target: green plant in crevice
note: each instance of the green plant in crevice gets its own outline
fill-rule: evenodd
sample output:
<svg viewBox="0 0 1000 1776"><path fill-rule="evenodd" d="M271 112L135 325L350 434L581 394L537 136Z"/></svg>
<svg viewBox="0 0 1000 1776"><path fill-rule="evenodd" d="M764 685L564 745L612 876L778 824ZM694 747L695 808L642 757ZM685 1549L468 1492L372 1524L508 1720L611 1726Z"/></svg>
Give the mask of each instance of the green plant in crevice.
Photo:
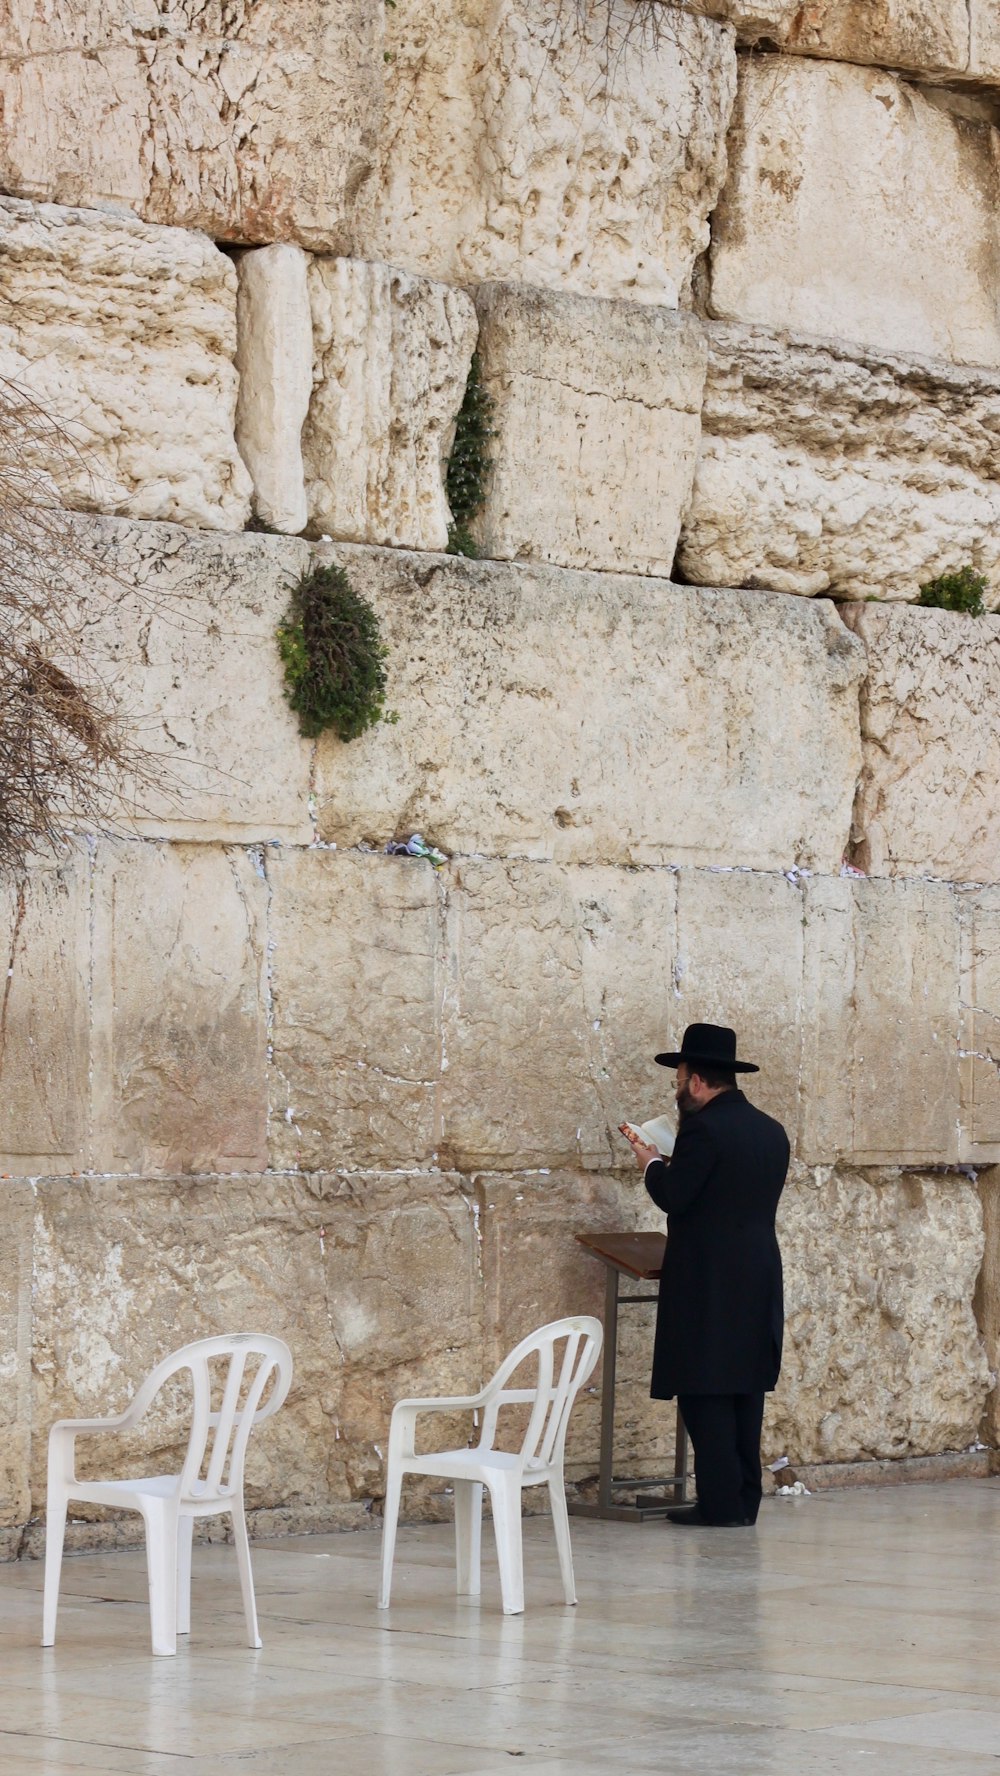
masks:
<svg viewBox="0 0 1000 1776"><path fill-rule="evenodd" d="M354 590L343 567L332 565L313 567L292 587L289 607L276 632L284 673L285 696L299 719L300 733L312 739L328 728L348 743L381 720L396 721L397 715L385 711L387 649L382 642L378 618L368 601Z"/></svg>
<svg viewBox="0 0 1000 1776"><path fill-rule="evenodd" d="M474 352L462 405L458 415L446 476L446 493L452 519L448 535L447 553L477 558L479 553L469 528L485 502L487 477L492 466L488 451L489 442L496 435L493 424L494 402L483 386L478 353Z"/></svg>
<svg viewBox="0 0 1000 1776"><path fill-rule="evenodd" d="M966 565L956 572L943 574L922 585L917 603L922 606L938 608L979 617L986 613L984 594L989 590L989 583L985 575Z"/></svg>

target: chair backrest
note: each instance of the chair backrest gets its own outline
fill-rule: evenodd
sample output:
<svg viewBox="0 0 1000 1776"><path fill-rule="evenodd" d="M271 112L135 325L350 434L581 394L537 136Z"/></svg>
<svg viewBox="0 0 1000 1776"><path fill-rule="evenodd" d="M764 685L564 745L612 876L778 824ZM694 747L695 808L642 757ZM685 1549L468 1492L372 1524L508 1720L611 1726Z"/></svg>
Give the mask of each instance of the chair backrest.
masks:
<svg viewBox="0 0 1000 1776"><path fill-rule="evenodd" d="M292 1354L284 1340L265 1334L227 1334L198 1340L172 1353L144 1380L133 1401L132 1415L139 1418L165 1383L178 1372L189 1371L192 1380L193 1410L185 1460L178 1481L179 1498L195 1498L202 1502L229 1497L242 1490L244 1458L251 1429L278 1410L287 1396L292 1378ZM212 1411L212 1360L228 1361L220 1407ZM275 1384L263 1407L260 1402L272 1376ZM245 1381L247 1394L240 1404Z"/></svg>
<svg viewBox="0 0 1000 1776"><path fill-rule="evenodd" d="M492 1448L501 1406L513 1403L530 1404L531 1409L519 1452L523 1469L547 1469L562 1462L569 1416L577 1394L595 1367L604 1336L601 1323L591 1316L565 1318L548 1324L531 1333L510 1352L486 1386L480 1448ZM505 1384L528 1359L537 1354L537 1382L533 1388L507 1388Z"/></svg>

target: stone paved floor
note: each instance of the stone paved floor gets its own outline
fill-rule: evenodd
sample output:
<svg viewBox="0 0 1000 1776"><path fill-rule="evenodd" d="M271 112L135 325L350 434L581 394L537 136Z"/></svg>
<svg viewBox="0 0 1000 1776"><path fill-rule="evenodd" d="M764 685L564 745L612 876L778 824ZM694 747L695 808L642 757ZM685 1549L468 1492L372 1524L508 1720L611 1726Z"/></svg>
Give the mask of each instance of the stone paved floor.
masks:
<svg viewBox="0 0 1000 1776"><path fill-rule="evenodd" d="M264 1650L244 1648L234 1558L228 1547L195 1548L194 1635L174 1661L149 1656L141 1554L67 1559L57 1647L38 1648L42 1567L33 1561L0 1568L0 1642L3 1678L0 1747L1 1776L97 1772L125 1776L493 1776L500 1771L565 1776L657 1771L686 1776L832 1776L857 1771L879 1776L967 1776L1000 1769L1000 1480L836 1493L765 1504L758 1531L683 1532L662 1526L573 1523L580 1606L562 1607L548 1521L525 1522L528 1613L508 1620L499 1615L495 1571L487 1566L482 1604L453 1596L451 1529L439 1526L401 1531L396 1596L388 1614L374 1611L378 1537L367 1533L257 1545L254 1556Z"/></svg>

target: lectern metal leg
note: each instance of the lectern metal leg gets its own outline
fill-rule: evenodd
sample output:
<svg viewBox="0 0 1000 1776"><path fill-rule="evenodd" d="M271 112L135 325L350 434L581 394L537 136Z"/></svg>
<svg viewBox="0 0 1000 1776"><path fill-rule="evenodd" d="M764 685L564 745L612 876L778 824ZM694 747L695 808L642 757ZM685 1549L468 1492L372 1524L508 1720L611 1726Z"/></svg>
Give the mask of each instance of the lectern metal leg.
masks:
<svg viewBox="0 0 1000 1776"><path fill-rule="evenodd" d="M606 1275L605 1321L602 1376L601 1431L599 1467L598 1506L600 1511L610 1510L612 1503L612 1488L614 1453L614 1427L619 1291L619 1273L608 1266Z"/></svg>

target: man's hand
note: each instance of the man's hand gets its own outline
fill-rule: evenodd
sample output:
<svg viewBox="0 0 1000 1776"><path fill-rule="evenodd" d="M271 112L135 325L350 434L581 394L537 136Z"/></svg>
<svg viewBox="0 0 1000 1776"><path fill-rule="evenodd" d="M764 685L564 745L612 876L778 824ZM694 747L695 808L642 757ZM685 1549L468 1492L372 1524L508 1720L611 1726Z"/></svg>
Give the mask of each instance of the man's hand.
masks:
<svg viewBox="0 0 1000 1776"><path fill-rule="evenodd" d="M640 1170L644 1171L651 1160L662 1158L658 1148L644 1144L638 1133L627 1124L623 1123L619 1127L620 1131L629 1142L636 1157Z"/></svg>

